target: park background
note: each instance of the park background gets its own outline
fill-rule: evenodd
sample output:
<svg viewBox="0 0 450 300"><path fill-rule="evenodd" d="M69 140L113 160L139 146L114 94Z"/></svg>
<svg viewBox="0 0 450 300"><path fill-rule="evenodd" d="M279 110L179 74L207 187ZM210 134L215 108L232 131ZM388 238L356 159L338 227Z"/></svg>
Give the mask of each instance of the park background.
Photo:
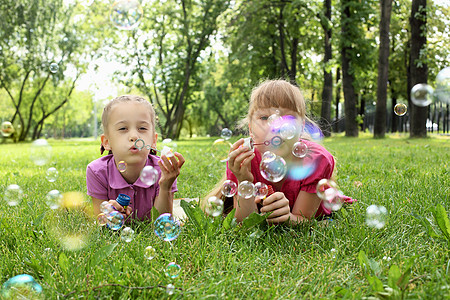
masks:
<svg viewBox="0 0 450 300"><path fill-rule="evenodd" d="M73 298L78 297L116 299L161 297L286 298L445 298L450 296L449 257L450 224L447 218L449 189L449 108L447 103L436 101L427 107L416 107L410 103L410 90L417 82L434 86L437 73L450 63L450 7L445 1L368 1L361 0L281 1L141 1L142 15L137 26L131 30L118 29L110 18L112 1L18 1L0 0L2 29L0 33L0 119L13 124L16 132L0 146L1 191L5 191L9 184L18 184L23 190L23 202L14 208L4 205L0 217L0 283L22 273L30 274L42 285L44 298ZM202 198L222 176L224 166L210 155L211 146L223 128L233 129L232 143L244 133L235 128L237 123L245 114L251 90L260 80L282 78L298 85L305 97L308 109L327 137L322 142L337 159L337 183L344 192L359 200L356 204L339 210L332 225L312 221L299 227L268 227L254 219L238 227L229 219L211 219L198 211L198 207L185 204L191 215L178 239L171 243L161 241L153 233L152 224L133 224L136 235L131 244L122 241L119 234L96 227L86 248L76 251L65 250L48 231L54 222L53 215L43 200L50 190L85 192L85 170L87 163L98 158L101 111L105 103L121 93L141 94L152 102L159 116L158 129L161 139L172 138L187 161L180 178L178 198ZM30 141L45 137L52 148L52 159L46 166L35 166L30 159ZM389 213L384 229L375 229L364 225L366 208L371 204L384 205ZM175 280L164 275L165 265L174 261L183 268ZM56 183L46 180L46 168L54 166L60 174ZM408 113L401 117L392 113L395 103L406 103ZM144 251L151 244L158 254L151 261L144 257Z"/></svg>

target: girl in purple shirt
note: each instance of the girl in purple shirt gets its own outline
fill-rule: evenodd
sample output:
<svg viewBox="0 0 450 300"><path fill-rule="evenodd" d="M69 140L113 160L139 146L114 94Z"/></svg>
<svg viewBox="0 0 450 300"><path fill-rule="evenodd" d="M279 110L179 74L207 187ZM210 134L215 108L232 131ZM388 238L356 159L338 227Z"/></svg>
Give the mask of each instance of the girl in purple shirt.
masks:
<svg viewBox="0 0 450 300"><path fill-rule="evenodd" d="M252 197L248 198L241 197L237 193L233 198L233 206L236 210L235 214L236 220L241 221L253 212L258 212L257 204L261 204L260 213L271 213L266 221L273 224L289 222L291 224L296 224L316 216L328 215L332 212L326 207L316 193L316 186L321 179L331 179L335 165L334 157L322 146L308 139L303 130L298 130L288 138L280 138L271 126L271 122L276 122L277 117L287 120L297 128L304 128L306 124L315 124L306 117L306 105L300 90L289 82L282 80L270 80L262 83L252 91L247 117L243 121L248 125L250 136L254 146L249 147L245 140L241 139L232 145L227 163L226 178L239 184L245 180L254 183L261 182L266 183L273 192L264 199ZM271 151L285 160L288 167L287 176L276 182L271 182L262 177L260 172L261 154L267 151ZM293 146L296 141L302 141L307 147L307 155L302 157L294 156L292 152ZM344 201L350 203L356 200L340 195ZM298 175L299 166L304 167L300 169L303 174ZM216 194L220 185L210 194Z"/></svg>
<svg viewBox="0 0 450 300"><path fill-rule="evenodd" d="M109 150L109 155L100 158L90 163L87 167L86 175L87 191L88 195L92 197L94 213L100 214L100 204L104 201L108 201L120 212L126 217L131 216L140 220L151 219L150 211L153 206L161 213L172 213L173 205L173 194L177 191L176 180L185 161L182 155L176 152L170 158L164 155L160 158L145 147L141 149L136 148L135 143L137 139L141 139L147 144L156 147L157 135L155 131L155 111L148 101L138 96L130 95L124 95L114 99L105 106L102 117L104 132L101 136L101 154L105 150ZM146 166L153 166L158 172L159 179L151 186L141 181L139 177L142 169ZM126 194L131 198L130 205L125 209L115 200L119 194Z"/></svg>

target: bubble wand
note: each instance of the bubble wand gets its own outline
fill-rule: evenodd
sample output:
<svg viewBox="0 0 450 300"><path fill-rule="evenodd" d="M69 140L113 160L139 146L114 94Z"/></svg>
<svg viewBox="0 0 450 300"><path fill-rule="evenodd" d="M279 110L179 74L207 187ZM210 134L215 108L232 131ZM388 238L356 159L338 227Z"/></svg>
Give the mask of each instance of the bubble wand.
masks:
<svg viewBox="0 0 450 300"><path fill-rule="evenodd" d="M145 148L150 151L151 154L155 154L159 152L161 156L164 155L167 157L169 157L174 156L173 151L170 147L166 146L164 146L162 150L159 150L155 148L151 147L151 145L146 145L145 141L142 139L140 138L136 140L134 144L136 148L140 151Z"/></svg>

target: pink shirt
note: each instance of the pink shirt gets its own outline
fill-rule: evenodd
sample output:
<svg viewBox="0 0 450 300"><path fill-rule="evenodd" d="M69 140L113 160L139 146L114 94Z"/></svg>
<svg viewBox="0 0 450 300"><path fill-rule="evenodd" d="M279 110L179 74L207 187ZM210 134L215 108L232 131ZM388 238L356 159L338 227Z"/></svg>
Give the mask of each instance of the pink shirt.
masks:
<svg viewBox="0 0 450 300"><path fill-rule="evenodd" d="M132 218L142 220L151 219L151 211L156 197L159 193L159 183L160 174L156 183L151 186L144 184L139 178L135 183L131 184L127 183L118 170L115 164L114 158L112 154L98 158L87 165L86 175L87 194L97 199L104 200L116 199L120 192L131 197L130 206L133 212ZM152 166L161 174L160 168L158 164L159 157L154 155L149 155L145 166ZM177 192L176 179L171 188L171 192Z"/></svg>
<svg viewBox="0 0 450 300"><path fill-rule="evenodd" d="M262 182L271 186L275 192L283 192L288 200L291 211L300 191L304 191L308 193L316 193L316 188L318 181L325 178L330 180L335 166L335 162L333 156L322 146L312 141L302 140L308 147L308 154L302 160L302 166L289 166L287 175L281 189L277 189L272 182L268 181L261 175L260 171L261 155L257 149L255 149L255 157L251 163L251 171L254 177L253 183ZM328 215L332 212L325 207L322 202L315 216ZM227 162L227 179L231 180L238 184L237 178L228 168ZM345 196L342 196L345 202L351 203L355 200Z"/></svg>

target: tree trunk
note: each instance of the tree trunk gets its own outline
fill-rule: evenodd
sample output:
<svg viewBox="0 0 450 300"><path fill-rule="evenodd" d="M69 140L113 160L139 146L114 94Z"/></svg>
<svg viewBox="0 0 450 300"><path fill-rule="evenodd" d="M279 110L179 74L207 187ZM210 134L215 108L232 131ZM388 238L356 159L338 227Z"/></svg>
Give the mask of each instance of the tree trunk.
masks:
<svg viewBox="0 0 450 300"><path fill-rule="evenodd" d="M392 5L392 0L380 0L380 8L381 12L380 25L380 41L378 65L377 95L377 100L375 116L374 133L374 138L385 138L387 115L386 117L387 86L389 67L389 46L390 42L389 38L390 24Z"/></svg>
<svg viewBox="0 0 450 300"><path fill-rule="evenodd" d="M336 73L336 82L337 88L335 102L335 125L334 131L337 132L339 132L339 107L341 91L340 77L341 73L340 68L337 68Z"/></svg>
<svg viewBox="0 0 450 300"><path fill-rule="evenodd" d="M428 68L424 57L421 57L421 51L426 49L427 40L426 37L426 8L427 0L412 0L412 7L410 19L411 34L410 61L410 86L412 87L419 83L427 83L428 75ZM426 137L427 133L426 128L426 123L428 112L428 107L419 107L410 103L410 137Z"/></svg>
<svg viewBox="0 0 450 300"><path fill-rule="evenodd" d="M350 49L349 44L344 41L351 39L347 36L350 31L351 24L347 23L350 18L350 9L349 5L348 0L345 1L342 1L343 9L341 20L341 32L343 41L341 43L342 74L343 76L343 86L345 106L345 136L353 137L357 137L358 135L357 113L356 106L356 96L353 84L354 80L353 72L350 69L350 54L348 53Z"/></svg>
<svg viewBox="0 0 450 300"><path fill-rule="evenodd" d="M322 26L324 30L324 65L323 69L324 75L324 84L322 93L322 97L321 118L320 125L321 129L325 136L331 136L331 113L332 91L333 87L332 76L331 70L327 70L328 66L328 62L331 60L332 56L331 34L332 34L330 23L331 23L331 0L325 0L324 5L326 21L322 22Z"/></svg>

